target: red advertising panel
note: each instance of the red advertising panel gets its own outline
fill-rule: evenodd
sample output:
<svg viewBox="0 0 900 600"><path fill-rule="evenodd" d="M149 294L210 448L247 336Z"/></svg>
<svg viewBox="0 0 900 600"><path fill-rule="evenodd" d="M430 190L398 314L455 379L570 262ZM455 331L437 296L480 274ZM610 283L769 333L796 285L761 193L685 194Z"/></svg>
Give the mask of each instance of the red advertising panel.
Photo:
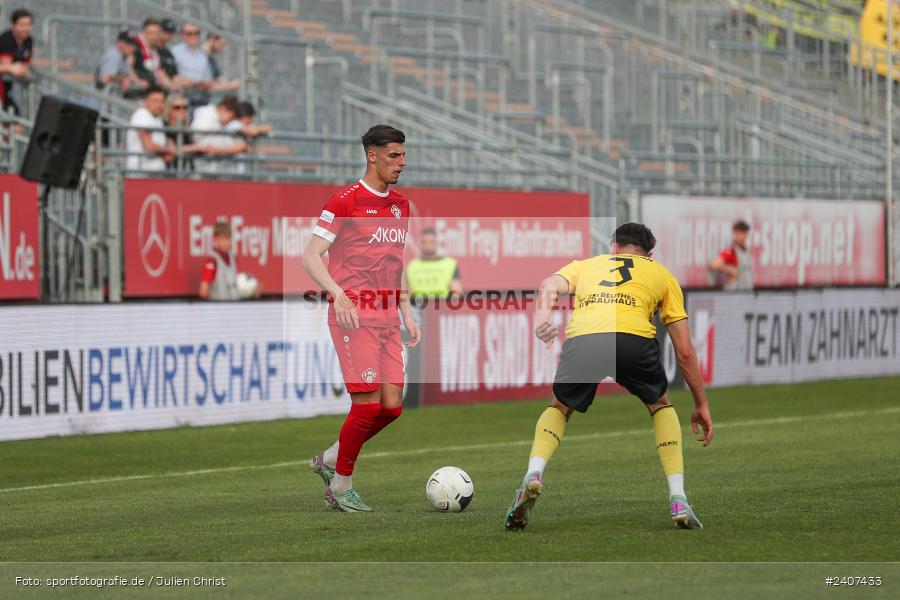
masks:
<svg viewBox="0 0 900 600"><path fill-rule="evenodd" d="M564 339L565 326L571 314L571 309L556 310L552 317L560 332L559 338L550 349L533 334L534 296L494 298L470 295L464 303L451 302L425 307L421 373L423 404L447 404L549 398ZM604 383L598 387L601 393L621 391L620 387L612 383Z"/></svg>
<svg viewBox="0 0 900 600"><path fill-rule="evenodd" d="M39 233L38 202L38 186L13 175L0 175L0 256L0 299L36 299L40 298Z"/></svg>
<svg viewBox="0 0 900 600"><path fill-rule="evenodd" d="M534 336L532 324L533 302L526 303L519 299L503 303L502 308L490 310L474 301L457 307L453 304L439 305L434 309L426 308L422 373L424 404L464 403L497 400L530 399L550 396L552 382L561 349L561 340L549 349ZM554 315L561 326L565 317L561 311Z"/></svg>
<svg viewBox="0 0 900 600"><path fill-rule="evenodd" d="M301 268L301 256L325 202L342 186L324 185L134 179L124 182L125 295L132 296L182 296L196 294L203 260L211 251L212 229L217 221L226 220L232 224L234 249L239 269L257 277L267 293L296 293L316 288ZM442 253L457 258L466 289L511 289L536 287L540 278L590 251L589 199L587 195L556 192L520 192L485 190L450 190L400 187L413 204L411 228L412 240L423 226L437 228ZM410 259L416 250L411 243Z"/></svg>
<svg viewBox="0 0 900 600"><path fill-rule="evenodd" d="M297 290L284 290L283 271L286 262L298 262L325 200L334 192L335 187L310 185L298 186L240 182L186 181L141 179L126 181L124 185L124 268L125 294L129 296L183 296L196 294L199 285L201 268L212 249L212 229L219 220L232 223L233 244L238 270L252 273L268 292L299 291L311 288L311 280L297 281Z"/></svg>
<svg viewBox="0 0 900 600"><path fill-rule="evenodd" d="M724 198L647 195L641 198L642 221L652 229L657 240L655 256L672 271L685 287L705 288L713 284L707 265L722 250L730 245L732 224L740 218L751 225L749 241L755 287L774 287L853 285L880 285L885 283L884 204L877 201L817 200L757 198Z"/></svg>

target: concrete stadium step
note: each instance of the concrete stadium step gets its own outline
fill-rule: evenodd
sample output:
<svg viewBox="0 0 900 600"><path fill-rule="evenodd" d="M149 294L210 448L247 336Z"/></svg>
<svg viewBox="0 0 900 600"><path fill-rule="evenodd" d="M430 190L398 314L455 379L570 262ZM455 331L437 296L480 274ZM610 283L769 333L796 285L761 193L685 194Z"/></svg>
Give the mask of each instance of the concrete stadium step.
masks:
<svg viewBox="0 0 900 600"><path fill-rule="evenodd" d="M270 9L267 4L257 4L251 6L251 16L262 16L271 20L282 19L294 19L294 13L292 10Z"/></svg>
<svg viewBox="0 0 900 600"><path fill-rule="evenodd" d="M427 78L429 73L429 69L415 65L394 65L393 70L395 75L419 77L423 79ZM440 69L433 69L430 71L435 79L440 80L443 78L443 71Z"/></svg>
<svg viewBox="0 0 900 600"><path fill-rule="evenodd" d="M79 83L89 83L93 84L94 80L94 77L92 73L88 73L77 71L67 71L61 70L59 73L61 76L68 80Z"/></svg>
<svg viewBox="0 0 900 600"><path fill-rule="evenodd" d="M289 156L293 154L293 150L289 145L283 144L258 144L255 149L260 153L267 155L274 155Z"/></svg>
<svg viewBox="0 0 900 600"><path fill-rule="evenodd" d="M511 112L534 113L534 107L526 103L513 103L509 102L502 104L499 100L484 101L483 108L488 112L501 110Z"/></svg>
<svg viewBox="0 0 900 600"><path fill-rule="evenodd" d="M663 161L658 161L646 160L637 162L638 171L642 173L667 173L667 163ZM690 165L686 163L673 161L671 164L675 173L688 173L690 170Z"/></svg>
<svg viewBox="0 0 900 600"><path fill-rule="evenodd" d="M50 68L51 65L49 57L39 56L34 56L31 62L34 66L44 68ZM57 67L62 70L71 70L75 68L75 63L73 59L59 58L57 60Z"/></svg>
<svg viewBox="0 0 900 600"><path fill-rule="evenodd" d="M367 56L371 49L370 45L352 42L336 41L331 45L331 49L338 52L349 52Z"/></svg>
<svg viewBox="0 0 900 600"><path fill-rule="evenodd" d="M286 29L293 29L311 33L327 30L327 26L324 22L303 20L290 17L273 17L267 16L266 19L272 27Z"/></svg>
<svg viewBox="0 0 900 600"><path fill-rule="evenodd" d="M299 28L300 36L309 40L320 41L324 41L328 43L345 43L356 44L359 38L354 34L350 33L341 33L329 31L325 29L307 29Z"/></svg>

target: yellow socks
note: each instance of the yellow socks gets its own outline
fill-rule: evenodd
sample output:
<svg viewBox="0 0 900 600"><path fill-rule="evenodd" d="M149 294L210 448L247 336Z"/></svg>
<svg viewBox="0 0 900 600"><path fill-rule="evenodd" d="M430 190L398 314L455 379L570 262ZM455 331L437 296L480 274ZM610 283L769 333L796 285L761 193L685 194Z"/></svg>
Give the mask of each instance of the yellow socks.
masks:
<svg viewBox="0 0 900 600"><path fill-rule="evenodd" d="M542 414L537 422L528 470L529 473L536 472L542 473L546 464L556 451L564 434L566 426L566 419L562 412L555 408L549 406Z"/></svg>
<svg viewBox="0 0 900 600"><path fill-rule="evenodd" d="M651 416L655 432L655 437L657 449L668 484L670 498L683 498L686 503L686 495L684 489L684 468L682 448L682 439L679 420L674 407L668 406L659 410Z"/></svg>
<svg viewBox="0 0 900 600"><path fill-rule="evenodd" d="M668 406L658 410L651 416L655 432L656 447L666 476L684 473L684 467L682 449L682 438L679 420L674 407Z"/></svg>

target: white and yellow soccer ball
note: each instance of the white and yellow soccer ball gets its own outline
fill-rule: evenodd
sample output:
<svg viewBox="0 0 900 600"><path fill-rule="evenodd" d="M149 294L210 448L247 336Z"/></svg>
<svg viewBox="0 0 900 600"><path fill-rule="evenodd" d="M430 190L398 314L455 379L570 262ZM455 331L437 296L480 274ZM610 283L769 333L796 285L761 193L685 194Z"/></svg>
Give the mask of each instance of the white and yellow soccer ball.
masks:
<svg viewBox="0 0 900 600"><path fill-rule="evenodd" d="M451 466L445 466L432 473L427 482L425 491L427 498L436 510L443 512L461 512L470 504L474 496L474 489L472 480L466 472L459 468Z"/></svg>
<svg viewBox="0 0 900 600"><path fill-rule="evenodd" d="M255 294L258 286L258 280L252 275L245 273L239 273L236 277L236 284L238 289L239 297L242 299L249 299Z"/></svg>

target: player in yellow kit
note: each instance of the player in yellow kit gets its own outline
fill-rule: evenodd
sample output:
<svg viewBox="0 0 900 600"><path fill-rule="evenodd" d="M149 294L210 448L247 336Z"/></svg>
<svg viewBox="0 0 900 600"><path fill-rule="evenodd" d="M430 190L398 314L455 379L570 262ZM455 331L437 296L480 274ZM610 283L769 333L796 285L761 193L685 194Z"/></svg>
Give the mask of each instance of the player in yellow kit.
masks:
<svg viewBox="0 0 900 600"><path fill-rule="evenodd" d="M575 311L569 324L553 386L554 398L537 422L531 454L526 474L506 515L506 529L519 530L526 528L530 512L543 489L543 470L562 440L567 422L573 411L585 412L593 401L598 383L608 375L647 405L654 428L657 451L668 481L671 519L680 528L703 528L688 503L684 488L684 473L680 424L667 392L668 381L660 360L660 351L652 318L658 310L675 348L678 366L693 395L695 406L691 419L694 434L702 427L701 443L706 447L713 438L713 428L697 359L690 337L681 287L673 275L649 256L656 243L652 232L642 224L630 223L618 227L613 236L612 253L570 263L543 281L539 289L534 318L535 336L550 346L560 333L549 319L559 294L573 294Z"/></svg>

